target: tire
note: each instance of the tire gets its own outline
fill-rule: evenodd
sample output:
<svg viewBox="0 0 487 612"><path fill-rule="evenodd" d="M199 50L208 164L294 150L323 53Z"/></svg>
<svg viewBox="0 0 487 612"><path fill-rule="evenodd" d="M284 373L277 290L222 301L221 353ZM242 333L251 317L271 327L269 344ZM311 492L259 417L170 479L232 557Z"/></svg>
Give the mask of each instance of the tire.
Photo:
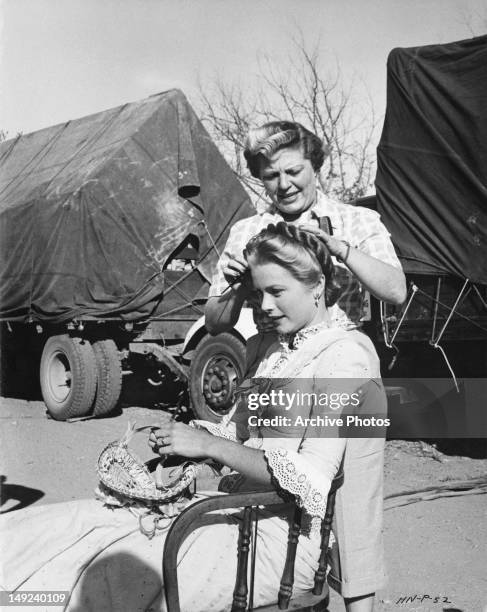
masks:
<svg viewBox="0 0 487 612"><path fill-rule="evenodd" d="M78 337L71 337L66 334L49 337L44 347L41 358L40 371L40 380L42 395L50 415L57 420L65 420L70 418L87 414L91 409L95 395L97 378L94 352L90 343Z"/></svg>
<svg viewBox="0 0 487 612"><path fill-rule="evenodd" d="M229 412L233 404L234 392L236 385L242 378L245 367L245 344L230 333L223 333L213 337L207 336L199 343L191 363L189 389L191 408L199 418L218 423L224 415Z"/></svg>
<svg viewBox="0 0 487 612"><path fill-rule="evenodd" d="M97 373L97 383L94 407L93 412L94 416L100 416L109 414L116 406L120 397L122 385L122 369L120 356L116 345L114 341L110 339L96 341L92 344L95 357Z"/></svg>

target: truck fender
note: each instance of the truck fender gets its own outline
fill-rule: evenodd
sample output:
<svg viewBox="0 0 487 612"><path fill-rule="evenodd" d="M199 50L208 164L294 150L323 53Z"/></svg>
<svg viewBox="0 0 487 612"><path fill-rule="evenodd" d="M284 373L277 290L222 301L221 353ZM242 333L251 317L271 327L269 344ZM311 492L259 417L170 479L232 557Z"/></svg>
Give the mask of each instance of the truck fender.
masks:
<svg viewBox="0 0 487 612"><path fill-rule="evenodd" d="M245 342L252 336L256 334L257 330L254 322L251 308L242 308L239 319L233 329L234 334L235 332ZM208 333L205 327L205 319L203 315L191 326L186 335L181 353L183 355L188 351L194 349L201 339Z"/></svg>

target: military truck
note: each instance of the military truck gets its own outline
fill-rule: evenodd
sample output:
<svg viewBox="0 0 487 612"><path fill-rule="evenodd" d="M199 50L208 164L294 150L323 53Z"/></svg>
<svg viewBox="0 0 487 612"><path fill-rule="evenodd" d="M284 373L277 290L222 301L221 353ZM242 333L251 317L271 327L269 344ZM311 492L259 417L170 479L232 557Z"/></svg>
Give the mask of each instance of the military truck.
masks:
<svg viewBox="0 0 487 612"><path fill-rule="evenodd" d="M62 420L90 414L98 416L110 413L120 398L123 374L131 370L136 357L143 361L147 377L156 386L164 382L167 371L185 381L188 371L179 358L186 332L202 314L213 270L232 224L254 212L248 197L180 90L171 90L142 100L11 139L0 144L0 232L1 236L0 307L4 370L30 359L36 359L43 399L52 418ZM26 369L24 386L32 385L30 370Z"/></svg>

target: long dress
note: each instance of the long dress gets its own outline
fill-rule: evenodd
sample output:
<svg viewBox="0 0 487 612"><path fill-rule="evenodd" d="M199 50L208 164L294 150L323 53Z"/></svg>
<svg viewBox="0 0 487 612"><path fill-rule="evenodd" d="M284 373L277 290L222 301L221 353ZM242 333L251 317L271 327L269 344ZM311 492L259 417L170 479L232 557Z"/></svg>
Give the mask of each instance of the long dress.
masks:
<svg viewBox="0 0 487 612"><path fill-rule="evenodd" d="M0 517L0 537L1 559L0 588L9 591L68 591L65 607L48 606L46 610L135 612L143 610L155 611L166 610L161 568L165 531L150 540L140 532L138 522L126 508L109 509L96 500L83 500L29 508ZM372 476L372 497L367 493L357 506L354 492L347 490L347 463L351 471L360 458L353 448L355 442L338 437L308 436L309 428L277 427L270 426L252 427L250 438L245 444L264 451L268 466L279 486L293 494L309 519L309 529L300 535L296 559L294 592L303 592L311 588L319 554L320 537L316 527L324 513L329 486L344 456L345 473L344 500L337 499L336 533L340 548L335 580L346 596L348 585L360 584L361 594L372 592L381 581L380 531L381 465L380 439L375 446L374 461L364 467ZM366 380L378 376L378 361L370 341L361 333L318 327L303 329L296 335L291 346L284 340L270 347L255 376L269 379L329 381L332 377ZM181 610L189 612L229 610L235 580L239 514L231 511L220 513L196 526L183 544L178 561L179 566ZM254 605L275 602L286 552L288 521L285 516L269 516L259 521L254 592ZM365 504L366 514L357 520L371 534L368 543L358 545L359 556L373 564L371 568L360 562L346 540L350 522L355 523ZM342 508L348 497L354 505L352 518L342 516ZM355 484L349 474L350 487Z"/></svg>

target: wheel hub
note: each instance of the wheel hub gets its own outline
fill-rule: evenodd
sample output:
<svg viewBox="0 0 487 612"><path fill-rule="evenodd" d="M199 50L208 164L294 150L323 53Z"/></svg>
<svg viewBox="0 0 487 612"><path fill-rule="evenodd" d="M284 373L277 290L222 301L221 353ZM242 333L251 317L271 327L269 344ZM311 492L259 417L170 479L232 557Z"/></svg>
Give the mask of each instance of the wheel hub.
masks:
<svg viewBox="0 0 487 612"><path fill-rule="evenodd" d="M63 353L57 351L51 358L48 368L48 383L53 398L58 402L63 403L69 395L71 391L71 380L72 376L69 361Z"/></svg>
<svg viewBox="0 0 487 612"><path fill-rule="evenodd" d="M208 405L212 410L219 414L227 412L233 401L234 390L237 373L233 364L228 360L216 358L210 361L203 375L203 394Z"/></svg>

